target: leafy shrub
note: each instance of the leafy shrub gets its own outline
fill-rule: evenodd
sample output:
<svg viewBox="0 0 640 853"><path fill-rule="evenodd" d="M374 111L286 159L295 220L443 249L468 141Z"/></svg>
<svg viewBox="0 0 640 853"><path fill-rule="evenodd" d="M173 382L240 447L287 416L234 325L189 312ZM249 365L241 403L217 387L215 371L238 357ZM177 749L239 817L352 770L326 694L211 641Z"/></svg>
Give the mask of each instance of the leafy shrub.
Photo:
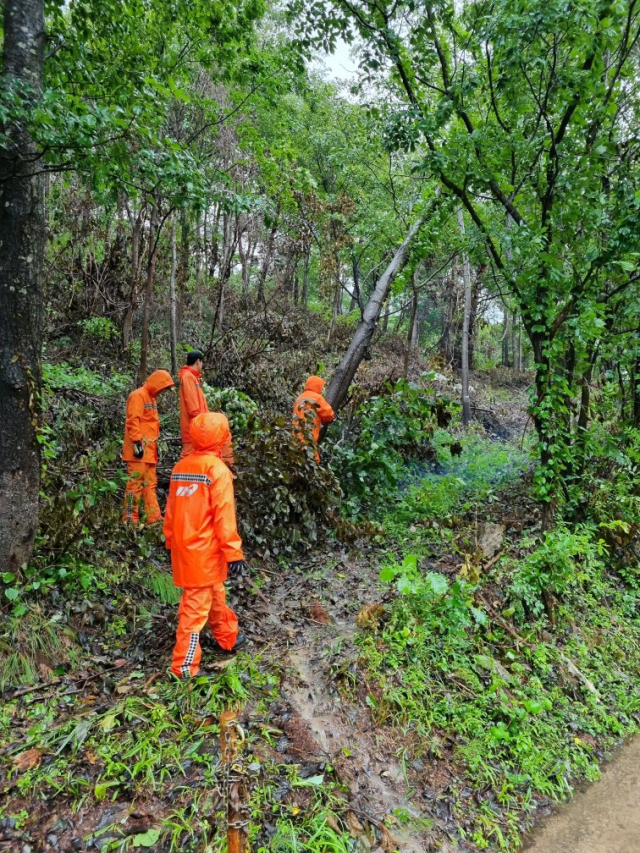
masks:
<svg viewBox="0 0 640 853"><path fill-rule="evenodd" d="M106 317L100 317L96 316L85 320L79 321L78 325L83 329L83 336L108 343L118 339L119 335L118 330L113 322Z"/></svg>
<svg viewBox="0 0 640 853"><path fill-rule="evenodd" d="M420 388L400 379L386 395L369 398L359 405L346 428L344 437L328 445L331 464L339 474L341 484L348 497L346 505L354 513L359 512L365 503L372 505L379 503L395 490L404 470L405 459L433 457L432 436L437 423L449 422L451 412L448 401L429 396Z"/></svg>
<svg viewBox="0 0 640 853"><path fill-rule="evenodd" d="M73 390L90 395L97 395L102 396L110 394L123 393L132 388L131 379L126 375L110 371L106 377L83 366L75 367L63 361L54 364L45 362L42 366L44 392L53 395L60 391Z"/></svg>
<svg viewBox="0 0 640 853"><path fill-rule="evenodd" d="M608 549L603 539L598 536L596 528L591 525L579 525L571 529L564 523L546 533L542 542L515 570L510 589L510 595L522 620L525 608L536 617L542 612L549 595L564 596L572 586L590 578L592 571L601 566L601 558L606 555ZM527 545L527 540L523 540L523 545Z"/></svg>
<svg viewBox="0 0 640 853"><path fill-rule="evenodd" d="M228 418L233 436L241 436L246 431L250 418L257 413L258 406L249 396L240 391L233 388L213 388L203 382L203 389L210 411L222 411Z"/></svg>
<svg viewBox="0 0 640 853"><path fill-rule="evenodd" d="M270 420L253 417L248 421L246 432L235 448L237 478L235 482L239 528L249 548L263 556L301 553L314 545L323 529L331 525L330 515L340 500L341 492L337 479L329 469L316 463L313 447L303 446L292 436L290 420L283 418Z"/></svg>
<svg viewBox="0 0 640 853"><path fill-rule="evenodd" d="M414 555L407 555L401 564L393 563L383 567L379 578L386 583L395 580L398 592L408 598L408 607L414 617L435 619L432 627L439 632L463 632L474 624L483 625L487 622L486 613L473 605L473 593L476 588L459 577L450 584L445 576L436 572L428 572L423 575L418 568L418 557Z"/></svg>

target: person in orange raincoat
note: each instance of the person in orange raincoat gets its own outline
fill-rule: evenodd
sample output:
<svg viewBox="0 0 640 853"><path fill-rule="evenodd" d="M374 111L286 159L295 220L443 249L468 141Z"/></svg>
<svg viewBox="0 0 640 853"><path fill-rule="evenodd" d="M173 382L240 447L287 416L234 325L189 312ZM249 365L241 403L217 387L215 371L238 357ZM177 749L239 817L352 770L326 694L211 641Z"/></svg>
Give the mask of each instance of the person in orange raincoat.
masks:
<svg viewBox="0 0 640 853"><path fill-rule="evenodd" d="M183 589L178 615L178 624L171 668L171 674L182 681L197 676L202 652L199 639L200 633L207 623L213 635L217 654L235 653L245 642L245 636L238 633L238 620L233 610L226 605L224 583L228 576L241 572L245 566L241 539L237 531L232 473L221 459L222 450L230 437L228 419L221 413L204 413L196 416L191 423L190 436L195 450L176 464L172 472L163 531L171 556L174 584Z"/></svg>
<svg viewBox="0 0 640 853"><path fill-rule="evenodd" d="M180 428L183 448L181 458L188 456L194 449L190 434L190 424L198 414L208 413L208 404L202 389L203 355L197 349L187 353L187 362L178 373L178 378L180 390ZM231 437L223 450L222 458L225 463L231 467L234 463L232 442Z"/></svg>
<svg viewBox="0 0 640 853"><path fill-rule="evenodd" d="M123 522L135 523L139 522L139 507L142 499L146 524L152 524L163 519L157 499L156 492L157 481L156 468L158 461L157 441L159 437L160 425L157 409L157 395L175 384L170 374L164 370L156 370L147 380L143 386L133 391L129 396L127 403L122 459L127 463L128 480L125 492Z"/></svg>
<svg viewBox="0 0 640 853"><path fill-rule="evenodd" d="M293 419L294 433L302 443L306 445L307 437L310 431L315 448L316 461L321 462L317 447L320 434L321 425L332 423L335 418L334 410L322 395L325 384L324 380L317 376L310 376L306 382L304 390L296 399L293 409Z"/></svg>

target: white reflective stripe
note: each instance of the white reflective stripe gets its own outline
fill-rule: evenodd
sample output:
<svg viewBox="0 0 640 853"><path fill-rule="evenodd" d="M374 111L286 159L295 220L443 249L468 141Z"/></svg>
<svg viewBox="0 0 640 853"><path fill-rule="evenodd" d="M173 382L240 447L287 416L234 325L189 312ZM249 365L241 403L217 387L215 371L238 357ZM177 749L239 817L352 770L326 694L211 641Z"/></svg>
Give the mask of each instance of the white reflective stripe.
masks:
<svg viewBox="0 0 640 853"><path fill-rule="evenodd" d="M192 633L190 636L190 642L184 663L181 668L184 675L185 669L190 675L190 666L193 662L198 644L199 640L199 633Z"/></svg>
<svg viewBox="0 0 640 853"><path fill-rule="evenodd" d="M180 482L203 483L211 487L212 481L210 478L203 474L173 473L171 475L171 481L176 482Z"/></svg>

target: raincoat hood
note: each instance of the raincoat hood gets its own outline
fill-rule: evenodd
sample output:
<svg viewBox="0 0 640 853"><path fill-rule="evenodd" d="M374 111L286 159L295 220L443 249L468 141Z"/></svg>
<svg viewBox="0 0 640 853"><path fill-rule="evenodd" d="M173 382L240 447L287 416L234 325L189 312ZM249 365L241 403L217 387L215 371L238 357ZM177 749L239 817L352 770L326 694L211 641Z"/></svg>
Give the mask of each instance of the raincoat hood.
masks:
<svg viewBox="0 0 640 853"><path fill-rule="evenodd" d="M190 373L199 378L203 375L195 367L186 365L179 370L178 374L178 378L179 382L182 382L185 374Z"/></svg>
<svg viewBox="0 0 640 853"><path fill-rule="evenodd" d="M190 424L190 436L196 451L207 450L220 455L223 448L231 437L229 423L227 417L220 413L209 412L197 415Z"/></svg>
<svg viewBox="0 0 640 853"><path fill-rule="evenodd" d="M311 391L316 393L321 394L325 386L325 381L320 377L314 375L309 377L306 382L304 390L307 391Z"/></svg>
<svg viewBox="0 0 640 853"><path fill-rule="evenodd" d="M174 386L174 382L170 374L165 370L157 370L151 374L144 384L144 386L148 392L152 397L156 397L158 393L166 389Z"/></svg>

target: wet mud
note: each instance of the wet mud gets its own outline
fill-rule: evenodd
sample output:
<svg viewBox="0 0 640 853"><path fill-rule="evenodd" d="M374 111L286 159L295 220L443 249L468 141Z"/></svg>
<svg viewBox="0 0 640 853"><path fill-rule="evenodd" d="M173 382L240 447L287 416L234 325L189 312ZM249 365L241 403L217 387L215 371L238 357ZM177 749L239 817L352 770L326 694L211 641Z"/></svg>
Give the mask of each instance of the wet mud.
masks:
<svg viewBox="0 0 640 853"><path fill-rule="evenodd" d="M622 748L610 763L603 765L601 779L583 790L577 792L571 802L561 807L536 830L525 849L526 853L640 853L640 736Z"/></svg>

